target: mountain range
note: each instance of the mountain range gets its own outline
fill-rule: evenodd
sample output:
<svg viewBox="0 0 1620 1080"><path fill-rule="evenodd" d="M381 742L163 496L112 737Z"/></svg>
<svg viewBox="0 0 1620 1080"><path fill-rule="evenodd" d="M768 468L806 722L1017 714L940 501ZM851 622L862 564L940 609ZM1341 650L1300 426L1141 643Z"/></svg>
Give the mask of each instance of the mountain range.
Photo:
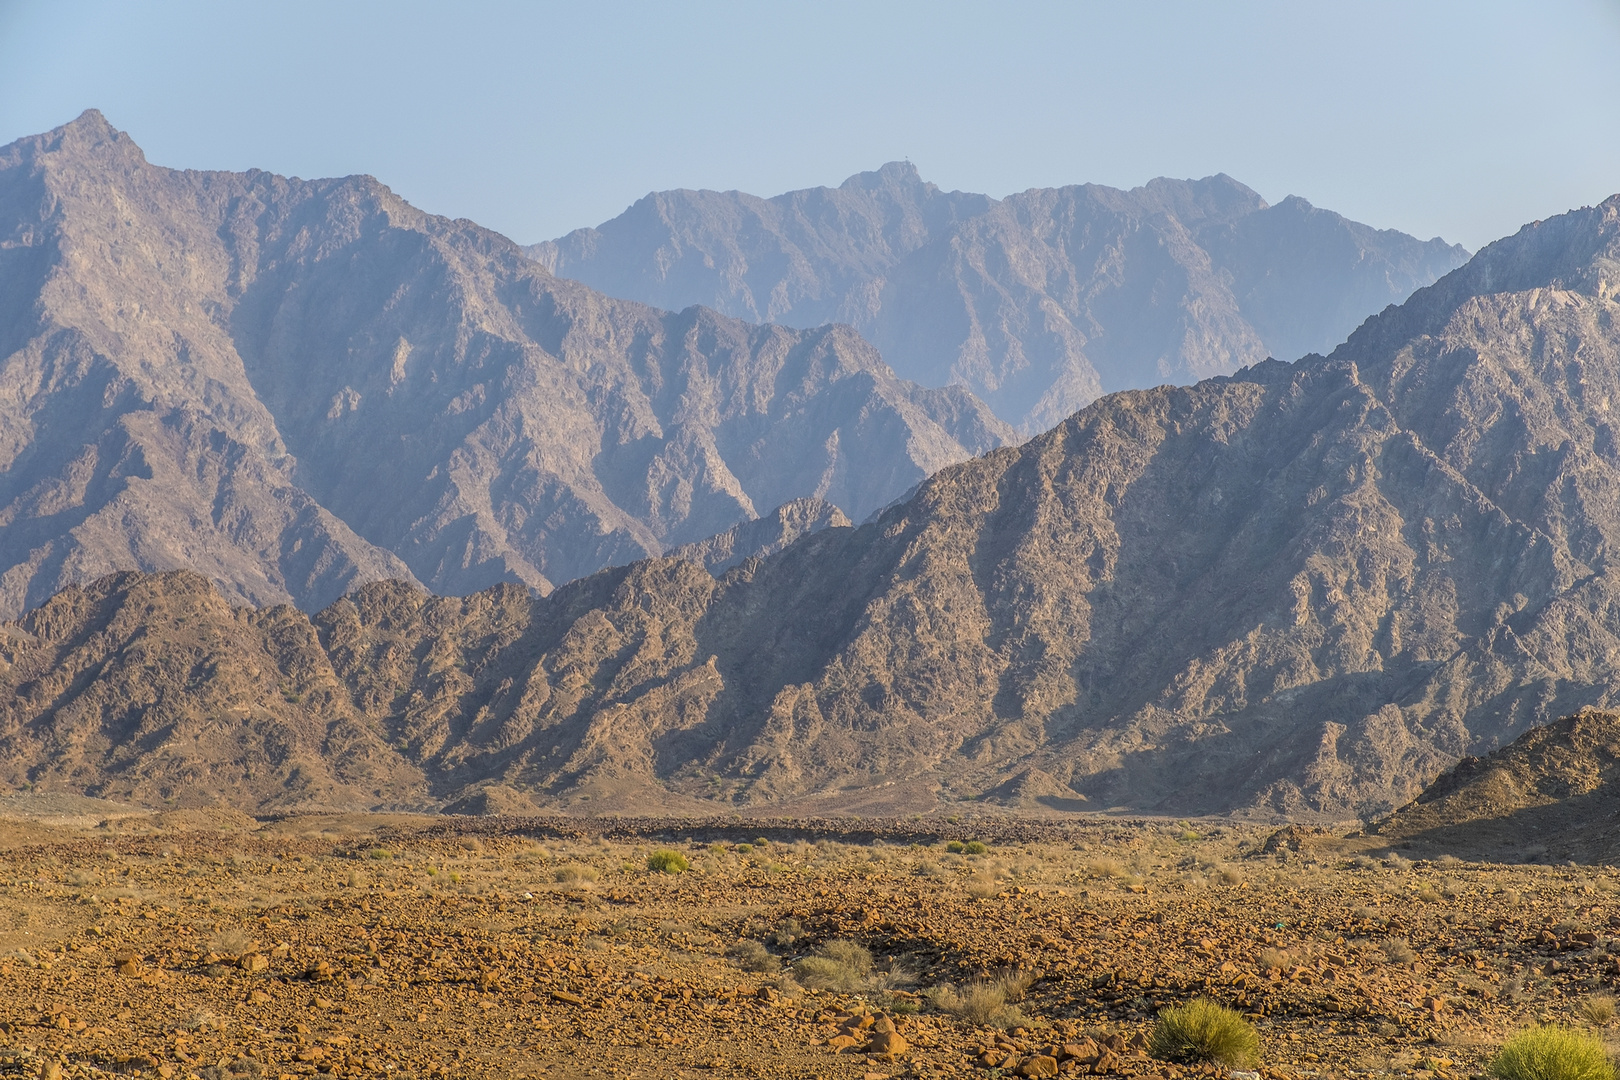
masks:
<svg viewBox="0 0 1620 1080"><path fill-rule="evenodd" d="M1120 392L1100 399L1041 436L944 468L866 523L784 535L819 513L813 505L769 527L786 545L711 575L726 546L607 569L539 596L510 584L460 598L432 597L406 582L369 583L310 618L290 608L238 609L196 574L120 575L66 590L0 632L0 775L13 782L144 801L228 798L250 807L341 803L525 805L927 809L969 800L1054 812L1121 807L1172 814L1232 812L1293 817L1374 817L1408 801L1464 754L1488 752L1541 722L1620 699L1620 580L1606 560L1620 530L1620 195L1527 227L1363 325L1330 354L1263 363L1189 386Z"/></svg>
<svg viewBox="0 0 1620 1080"><path fill-rule="evenodd" d="M799 498L823 499L859 519L882 507L943 466L1007 443L1013 433L962 388L929 389L897 378L872 346L847 327L755 326L700 308L671 314L551 276L504 236L418 211L370 177L307 181L264 173L174 171L154 165L94 110L57 130L0 147L0 614L18 614L71 583L119 570L196 568L237 602L322 608L363 580L399 579L441 592L467 593L507 580L544 593L556 584L721 533Z"/></svg>
<svg viewBox="0 0 1620 1080"><path fill-rule="evenodd" d="M1228 374L1271 357L1288 360L1335 347L1364 319L1460 265L1469 254L1458 246L1364 226L1293 196L1270 206L1257 193L1223 174L1192 181L1161 178L1129 191L1093 184L1027 191L1003 198L938 189L908 163L894 162L831 187L804 189L765 199L739 192L675 190L651 193L609 222L526 249L548 269L608 293L671 309L700 304L739 318L808 327L841 321L861 331L900 375L927 385L965 385L1026 436L1046 430L1104 393Z"/></svg>

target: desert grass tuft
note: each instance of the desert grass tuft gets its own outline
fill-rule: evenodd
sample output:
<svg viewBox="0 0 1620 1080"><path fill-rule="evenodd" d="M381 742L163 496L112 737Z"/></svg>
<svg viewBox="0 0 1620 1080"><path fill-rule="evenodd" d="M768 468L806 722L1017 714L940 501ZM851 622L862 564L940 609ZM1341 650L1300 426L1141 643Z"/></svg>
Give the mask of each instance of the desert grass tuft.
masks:
<svg viewBox="0 0 1620 1080"><path fill-rule="evenodd" d="M796 977L807 986L817 989L851 992L865 988L872 979L874 963L871 953L862 946L848 940L834 940L824 944L815 955L805 957L796 962L793 969Z"/></svg>
<svg viewBox="0 0 1620 1080"><path fill-rule="evenodd" d="M1292 965L1293 959L1287 951L1274 948L1268 948L1260 951L1257 957L1258 966L1263 970L1286 969Z"/></svg>
<svg viewBox="0 0 1620 1080"><path fill-rule="evenodd" d="M1596 1027L1605 1027L1613 1021L1616 1013L1616 999L1610 994L1593 994L1585 998L1576 1005L1576 1013L1586 1022Z"/></svg>
<svg viewBox="0 0 1620 1080"><path fill-rule="evenodd" d="M577 887L587 886L595 882L599 876L599 872L594 867L584 864L570 863L559 867L553 872L553 878L557 883Z"/></svg>
<svg viewBox="0 0 1620 1080"><path fill-rule="evenodd" d="M1399 966L1409 965L1415 961L1416 953L1410 943L1403 938L1391 938L1384 943L1384 952L1388 961Z"/></svg>
<svg viewBox="0 0 1620 1080"><path fill-rule="evenodd" d="M1004 1029L1023 1026L1027 1022L1022 1012L1008 1000L1006 987L995 980L988 979L975 981L961 986L946 984L932 988L927 994L935 1007L976 1025Z"/></svg>
<svg viewBox="0 0 1620 1080"><path fill-rule="evenodd" d="M1150 1040L1150 1053L1161 1060L1183 1063L1212 1063L1234 1068L1247 1068L1258 1061L1260 1050L1259 1037L1254 1027L1237 1011L1207 998L1199 997L1184 1005L1162 1010Z"/></svg>
<svg viewBox="0 0 1620 1080"><path fill-rule="evenodd" d="M726 955L744 970L754 972L767 972L779 970L779 962L760 942L752 940L740 940L726 950Z"/></svg>
<svg viewBox="0 0 1620 1080"><path fill-rule="evenodd" d="M235 959L253 950L254 943L242 930L233 927L220 930L209 939L208 947L211 952L226 958Z"/></svg>
<svg viewBox="0 0 1620 1080"><path fill-rule="evenodd" d="M1499 1080L1615 1080L1615 1069L1601 1041L1589 1034L1555 1026L1529 1028L1510 1039L1487 1067L1487 1074Z"/></svg>

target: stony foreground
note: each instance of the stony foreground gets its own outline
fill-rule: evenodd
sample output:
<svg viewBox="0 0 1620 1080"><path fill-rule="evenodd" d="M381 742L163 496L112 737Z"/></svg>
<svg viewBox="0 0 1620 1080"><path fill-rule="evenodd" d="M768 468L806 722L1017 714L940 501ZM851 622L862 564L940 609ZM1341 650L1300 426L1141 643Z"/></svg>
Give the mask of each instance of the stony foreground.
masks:
<svg viewBox="0 0 1620 1080"><path fill-rule="evenodd" d="M1304 831L1103 823L960 855L939 844L775 839L670 834L642 839L510 835L475 821L422 818L299 818L227 829L179 829L146 815L86 828L11 821L0 835L0 1075L234 1079L303 1076L895 1077L1045 1075L1189 1076L1224 1072L1156 1063L1141 1050L1157 1009L1203 993L1249 1012L1262 1034L1261 1077L1396 1075L1424 1079L1475 1074L1507 1033L1533 1021L1605 1025L1612 1014L1619 878L1608 869L1421 861ZM650 852L675 849L691 864L678 875L647 870Z"/></svg>

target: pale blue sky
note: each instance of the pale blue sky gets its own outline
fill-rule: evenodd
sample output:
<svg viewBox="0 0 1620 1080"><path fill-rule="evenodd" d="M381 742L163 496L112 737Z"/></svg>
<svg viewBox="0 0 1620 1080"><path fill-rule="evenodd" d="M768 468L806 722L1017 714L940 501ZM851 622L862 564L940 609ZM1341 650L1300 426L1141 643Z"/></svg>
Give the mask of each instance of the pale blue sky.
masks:
<svg viewBox="0 0 1620 1080"><path fill-rule="evenodd" d="M1001 195L1031 187L1091 181L1129 187L1157 175L1199 176L1226 171L1274 202L1290 192L1372 224L1478 246L1524 223L1620 192L1620 0L1540 0L1536 2L1022 3L880 2L625 3L97 2L90 0L0 0L0 143L55 126L94 105L164 166L269 170L303 177L371 172L424 210L470 218L528 243L609 218L649 190L682 186L736 188L762 194L827 182L907 156L938 185Z"/></svg>

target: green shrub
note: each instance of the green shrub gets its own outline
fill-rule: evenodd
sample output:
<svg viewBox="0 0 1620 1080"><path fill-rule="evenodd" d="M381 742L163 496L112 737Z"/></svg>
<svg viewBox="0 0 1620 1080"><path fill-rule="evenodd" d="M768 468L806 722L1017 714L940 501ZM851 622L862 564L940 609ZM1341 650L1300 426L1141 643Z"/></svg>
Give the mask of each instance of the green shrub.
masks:
<svg viewBox="0 0 1620 1080"><path fill-rule="evenodd" d="M689 863L685 856L678 851L667 849L654 850L647 858L646 864L649 871L670 874L677 874L689 870Z"/></svg>
<svg viewBox="0 0 1620 1080"><path fill-rule="evenodd" d="M1594 1036L1564 1028L1547 1026L1531 1028L1510 1039L1487 1067L1488 1074L1501 1080L1614 1080L1615 1070L1601 1042Z"/></svg>
<svg viewBox="0 0 1620 1080"><path fill-rule="evenodd" d="M945 847L947 852L952 853L959 854L963 853L965 846L963 842L958 840L953 840L946 843Z"/></svg>
<svg viewBox="0 0 1620 1080"><path fill-rule="evenodd" d="M744 855L749 854L754 850L752 845L745 843L739 843L736 847L736 853Z"/></svg>
<svg viewBox="0 0 1620 1080"><path fill-rule="evenodd" d="M986 854L989 850L988 845L981 841L974 840L969 841L962 845L962 853L969 855L979 855Z"/></svg>
<svg viewBox="0 0 1620 1080"><path fill-rule="evenodd" d="M1157 1059L1182 1063L1215 1063L1234 1068L1247 1068L1258 1061L1260 1048L1259 1038L1253 1026L1237 1011L1200 996L1182 1006L1162 1010L1150 1041L1150 1051Z"/></svg>

